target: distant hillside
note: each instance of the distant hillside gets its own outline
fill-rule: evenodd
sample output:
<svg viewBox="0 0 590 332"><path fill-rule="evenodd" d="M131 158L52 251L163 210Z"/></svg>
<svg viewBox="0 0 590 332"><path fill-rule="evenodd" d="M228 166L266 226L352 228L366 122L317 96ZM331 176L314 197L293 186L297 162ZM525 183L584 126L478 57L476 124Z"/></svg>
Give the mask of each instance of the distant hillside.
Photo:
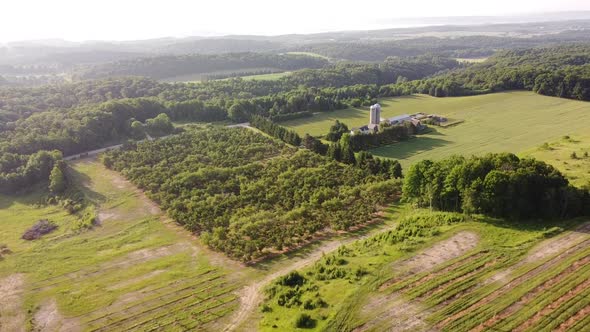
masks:
<svg viewBox="0 0 590 332"><path fill-rule="evenodd" d="M122 76L143 76L158 79L168 78L181 75L211 73L218 71L241 70L256 68L274 68L284 70L294 70L306 68L319 68L328 64L327 60L322 58L298 54L286 54L282 55L261 53L230 53L228 54L206 55L198 54L175 56L163 56L138 58L97 65L82 69L75 73L75 77L79 79L89 79Z"/></svg>

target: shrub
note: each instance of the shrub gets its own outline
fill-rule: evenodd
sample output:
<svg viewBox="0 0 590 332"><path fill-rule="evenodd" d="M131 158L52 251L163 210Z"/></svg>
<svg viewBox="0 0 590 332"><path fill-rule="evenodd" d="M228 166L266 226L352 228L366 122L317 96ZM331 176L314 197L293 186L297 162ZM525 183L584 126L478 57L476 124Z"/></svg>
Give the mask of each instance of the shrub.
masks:
<svg viewBox="0 0 590 332"><path fill-rule="evenodd" d="M22 239L30 241L37 239L46 234L50 233L59 227L54 223L48 220L44 219L39 221L30 228L22 235Z"/></svg>
<svg viewBox="0 0 590 332"><path fill-rule="evenodd" d="M296 319L294 324L296 328L314 328L316 325L316 320L311 317L310 315L303 313L298 315Z"/></svg>
<svg viewBox="0 0 590 332"><path fill-rule="evenodd" d="M576 152L572 152L570 156L572 159L578 159Z"/></svg>

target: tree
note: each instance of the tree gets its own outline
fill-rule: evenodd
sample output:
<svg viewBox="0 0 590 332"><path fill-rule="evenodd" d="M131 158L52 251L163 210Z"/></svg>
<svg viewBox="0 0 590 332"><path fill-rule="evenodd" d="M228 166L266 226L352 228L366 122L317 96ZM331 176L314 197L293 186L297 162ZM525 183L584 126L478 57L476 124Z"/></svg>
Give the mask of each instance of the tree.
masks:
<svg viewBox="0 0 590 332"><path fill-rule="evenodd" d="M338 161L341 161L342 157L342 155L340 145L339 143L333 143L329 145L327 152L327 156L331 159Z"/></svg>
<svg viewBox="0 0 590 332"><path fill-rule="evenodd" d="M50 174L49 179L49 188L50 192L57 195L62 193L66 190L67 186L66 179L64 173L65 166L65 162L59 160L54 166Z"/></svg>
<svg viewBox="0 0 590 332"><path fill-rule="evenodd" d="M165 135L170 133L175 129L167 114L161 113L154 118L146 120L146 126L149 132L156 136L160 136Z"/></svg>
<svg viewBox="0 0 590 332"><path fill-rule="evenodd" d="M356 163L354 151L351 144L350 143L350 137L351 137L349 133L345 133L347 134L343 134L339 142L340 143L341 153L341 161L347 164L349 164L353 165Z"/></svg>
<svg viewBox="0 0 590 332"><path fill-rule="evenodd" d="M131 136L134 138L139 140L144 138L145 137L145 133L143 124L140 122L136 120L131 123Z"/></svg>

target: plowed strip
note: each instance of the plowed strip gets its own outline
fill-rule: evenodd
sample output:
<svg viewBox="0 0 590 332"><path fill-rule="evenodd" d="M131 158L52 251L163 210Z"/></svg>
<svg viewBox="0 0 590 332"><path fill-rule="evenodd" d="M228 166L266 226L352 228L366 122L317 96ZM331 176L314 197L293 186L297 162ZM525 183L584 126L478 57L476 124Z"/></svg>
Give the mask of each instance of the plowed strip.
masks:
<svg viewBox="0 0 590 332"><path fill-rule="evenodd" d="M590 256L587 256L575 262L560 273L537 286L532 290L524 295L517 301L512 304L497 315L496 315L474 329L473 331L478 332L483 331L485 328L493 326L502 320L512 315L522 307L534 299L540 294L548 291L562 280L573 273L574 273L590 261ZM521 331L526 328L524 325L514 331ZM586 280L588 285L590 285L590 280ZM584 286L586 282L576 287ZM540 319L543 316L539 316Z"/></svg>
<svg viewBox="0 0 590 332"><path fill-rule="evenodd" d="M437 328L441 328L463 316L470 312L487 304L499 297L507 293L515 287L559 263L565 258L582 249L584 249L590 246L590 240L586 240L562 252L548 261L509 281L508 283L485 296L472 305L448 317L437 324Z"/></svg>

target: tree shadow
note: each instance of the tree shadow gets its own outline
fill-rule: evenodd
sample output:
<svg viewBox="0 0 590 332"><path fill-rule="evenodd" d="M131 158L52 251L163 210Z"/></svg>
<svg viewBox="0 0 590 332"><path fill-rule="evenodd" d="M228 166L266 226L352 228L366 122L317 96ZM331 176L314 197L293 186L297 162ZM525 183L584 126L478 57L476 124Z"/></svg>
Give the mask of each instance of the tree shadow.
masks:
<svg viewBox="0 0 590 332"><path fill-rule="evenodd" d="M426 136L419 136L415 138L374 149L369 152L376 156L397 159L406 159L423 152L442 147L452 143L452 142L441 138L437 138ZM444 136L442 133L440 136Z"/></svg>
<svg viewBox="0 0 590 332"><path fill-rule="evenodd" d="M92 179L88 175L83 173L72 167L68 167L68 175L72 184L73 184L75 189L80 190L85 196L88 200L96 204L104 203L108 199L104 195L92 189L90 183L91 185Z"/></svg>

